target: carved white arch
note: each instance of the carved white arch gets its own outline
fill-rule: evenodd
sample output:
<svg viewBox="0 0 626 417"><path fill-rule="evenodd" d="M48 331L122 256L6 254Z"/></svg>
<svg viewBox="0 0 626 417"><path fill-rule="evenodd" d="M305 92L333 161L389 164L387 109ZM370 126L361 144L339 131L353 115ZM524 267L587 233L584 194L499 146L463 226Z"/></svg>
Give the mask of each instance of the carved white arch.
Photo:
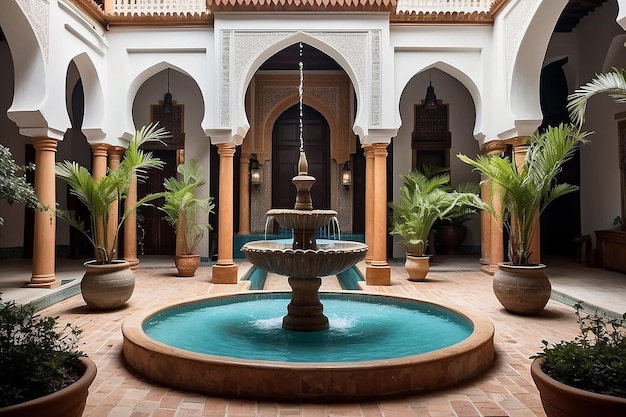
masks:
<svg viewBox="0 0 626 417"><path fill-rule="evenodd" d="M264 31L232 30L220 30L219 37L221 55L220 60L221 64L219 77L220 93L218 126L223 129L231 129L233 141L237 144L241 143L249 127L244 105L246 89L254 74L264 61L286 47L299 42L307 43L330 56L343 68L353 83L358 103L354 129L355 133L366 132L369 127L380 127L381 121L381 31L376 29L366 30L334 31Z"/></svg>
<svg viewBox="0 0 626 417"><path fill-rule="evenodd" d="M103 89L101 78L98 73L97 69L88 54L82 53L72 58L80 75L84 94L84 115L83 119L82 130L85 135L90 141L104 139L105 134L102 128L104 121L105 110Z"/></svg>

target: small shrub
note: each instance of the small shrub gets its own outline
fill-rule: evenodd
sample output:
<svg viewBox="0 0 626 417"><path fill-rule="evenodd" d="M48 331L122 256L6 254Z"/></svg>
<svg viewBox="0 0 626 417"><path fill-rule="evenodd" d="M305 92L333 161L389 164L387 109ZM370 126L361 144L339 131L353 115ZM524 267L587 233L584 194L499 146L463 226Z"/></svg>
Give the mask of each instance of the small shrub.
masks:
<svg viewBox="0 0 626 417"><path fill-rule="evenodd" d="M623 319L611 319L599 316L597 312L593 313L584 313L580 304L576 304L576 310L577 320L582 334L571 341L562 341L551 345L543 339L544 350L531 358L541 358L545 360L542 370L550 377L569 386L596 393L626 398L626 327L623 322L626 318L626 312Z"/></svg>
<svg viewBox="0 0 626 417"><path fill-rule="evenodd" d="M0 300L0 407L17 404L47 395L66 387L80 378L75 366L77 358L84 356L83 352L77 350L81 330L67 323L62 329L57 323L58 317L39 316L31 305L19 305L12 301L4 303Z"/></svg>

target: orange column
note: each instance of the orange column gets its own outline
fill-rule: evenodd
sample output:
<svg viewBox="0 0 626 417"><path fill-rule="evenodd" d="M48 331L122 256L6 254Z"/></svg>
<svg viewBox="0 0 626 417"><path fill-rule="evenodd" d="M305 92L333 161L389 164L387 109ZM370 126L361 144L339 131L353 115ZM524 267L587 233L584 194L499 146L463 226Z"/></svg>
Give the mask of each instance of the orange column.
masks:
<svg viewBox="0 0 626 417"><path fill-rule="evenodd" d="M109 145L105 144L91 144L92 154L92 175L96 180L106 175L107 165L107 150ZM99 247L104 247L104 230L102 230L101 221L96 219L96 242ZM94 255L98 258L100 256L97 251Z"/></svg>
<svg viewBox="0 0 626 417"><path fill-rule="evenodd" d="M374 234L373 230L374 200L375 202L374 190L374 152L372 146L368 146L364 146L364 153L366 165L365 172L365 234L365 242L368 246L368 251L366 255L365 261L367 265L371 264L374 255L373 246L374 248L373 239Z"/></svg>
<svg viewBox="0 0 626 417"><path fill-rule="evenodd" d="M129 262L131 269L136 269L138 266L140 261L137 257L137 217L136 210L133 210L129 215L124 223L124 260ZM130 207L134 206L137 202L137 179L135 175L132 175L131 183L127 197L125 201L125 212Z"/></svg>
<svg viewBox="0 0 626 417"><path fill-rule="evenodd" d="M32 275L30 281L26 286L40 288L53 288L59 286L61 282L56 279L55 273L56 221L54 209L56 205L55 170L55 155L58 141L45 137L32 139L36 153L35 190L39 203L51 209L43 211L36 210L34 221L34 239L33 252Z"/></svg>
<svg viewBox="0 0 626 417"><path fill-rule="evenodd" d="M493 275L498 268L498 264L504 260L503 226L502 219L496 219L491 216L488 219L489 224L483 230L488 232L489 246L489 255L488 253L489 264L480 269L487 274ZM493 207L495 213L501 213L502 202L497 190L490 188L491 192L483 199ZM486 155L495 155L504 153L506 145L500 142L490 142L486 151ZM489 183L486 187L492 187Z"/></svg>
<svg viewBox="0 0 626 417"><path fill-rule="evenodd" d="M373 247L373 257L371 262L366 268L366 281L367 285L390 285L391 281L391 269L387 261L387 250L386 246L387 238L387 219L386 174L386 160L387 154L386 147L389 145L385 143L376 143L371 145L373 150L374 160L373 180L374 184L373 211L372 227L373 235L372 243Z"/></svg>
<svg viewBox="0 0 626 417"><path fill-rule="evenodd" d="M249 165L249 155L243 153L240 158L240 185L239 200L240 204L239 213L239 234L250 234L250 196Z"/></svg>
<svg viewBox="0 0 626 417"><path fill-rule="evenodd" d="M214 284L236 284L238 280L238 266L234 264L233 257L233 242L234 238L233 213L233 199L234 163L235 145L232 143L222 143L217 145L220 158L219 179L220 180L219 191L218 224L218 259L216 264L212 268L212 279Z"/></svg>
<svg viewBox="0 0 626 417"><path fill-rule="evenodd" d="M119 202L117 201L112 203L109 214L108 230L109 242L109 246L107 249L110 253L113 248L114 250L113 255L113 259L118 259L118 242L113 242L113 237L115 234L118 226L119 206ZM108 166L109 170L113 170L118 167L125 151L123 147L116 146L108 148Z"/></svg>
<svg viewBox="0 0 626 417"><path fill-rule="evenodd" d="M481 256L478 262L483 265L490 265L490 249L491 219L491 215L485 210L481 210L480 214L481 224ZM489 184L486 182L481 182L481 192L480 190L481 199L485 202L489 202L491 193ZM483 176L482 180L486 179Z"/></svg>

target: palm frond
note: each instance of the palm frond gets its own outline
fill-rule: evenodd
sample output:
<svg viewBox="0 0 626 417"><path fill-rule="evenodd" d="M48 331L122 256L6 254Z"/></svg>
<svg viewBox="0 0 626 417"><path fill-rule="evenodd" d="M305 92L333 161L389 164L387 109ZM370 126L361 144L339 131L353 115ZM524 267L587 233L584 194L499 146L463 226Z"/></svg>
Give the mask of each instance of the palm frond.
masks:
<svg viewBox="0 0 626 417"><path fill-rule="evenodd" d="M596 74L592 80L568 96L568 107L572 120L581 127L583 123L588 100L592 97L599 94L606 93L617 102L626 102L626 70L622 68L614 68L609 72Z"/></svg>

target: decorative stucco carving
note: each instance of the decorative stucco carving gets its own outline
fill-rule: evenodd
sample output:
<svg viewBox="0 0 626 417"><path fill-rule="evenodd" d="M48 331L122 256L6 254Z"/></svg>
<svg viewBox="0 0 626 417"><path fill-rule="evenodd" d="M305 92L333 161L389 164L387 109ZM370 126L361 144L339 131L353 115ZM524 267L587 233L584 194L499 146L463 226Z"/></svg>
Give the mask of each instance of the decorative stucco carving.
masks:
<svg viewBox="0 0 626 417"><path fill-rule="evenodd" d="M18 0L17 2L31 25L44 56L45 62L48 62L49 56L49 0Z"/></svg>
<svg viewBox="0 0 626 417"><path fill-rule="evenodd" d="M514 64L514 60L516 55L519 50L520 38L526 32L525 28L529 20L533 17L534 13L532 12L536 7L538 0L524 0L516 3L505 17L505 38L504 47L506 75L510 75Z"/></svg>
<svg viewBox="0 0 626 417"><path fill-rule="evenodd" d="M222 50L221 59L221 90L220 123L221 127L228 127L230 123L230 63L231 41L231 31L222 31L221 36L221 46Z"/></svg>
<svg viewBox="0 0 626 417"><path fill-rule="evenodd" d="M319 31L305 32L307 36L313 37L327 44L339 53L350 66L350 71L354 74L355 80L363 94L359 98L370 105L370 125L375 126L380 125L381 69L381 30L364 31L329 32ZM264 51L277 42L298 32L295 31L280 31L276 32L262 31L233 31L222 31L222 100L221 104L222 116L222 124L225 128L232 119L228 114L231 95L244 81L245 75L254 60L258 58L260 51Z"/></svg>

